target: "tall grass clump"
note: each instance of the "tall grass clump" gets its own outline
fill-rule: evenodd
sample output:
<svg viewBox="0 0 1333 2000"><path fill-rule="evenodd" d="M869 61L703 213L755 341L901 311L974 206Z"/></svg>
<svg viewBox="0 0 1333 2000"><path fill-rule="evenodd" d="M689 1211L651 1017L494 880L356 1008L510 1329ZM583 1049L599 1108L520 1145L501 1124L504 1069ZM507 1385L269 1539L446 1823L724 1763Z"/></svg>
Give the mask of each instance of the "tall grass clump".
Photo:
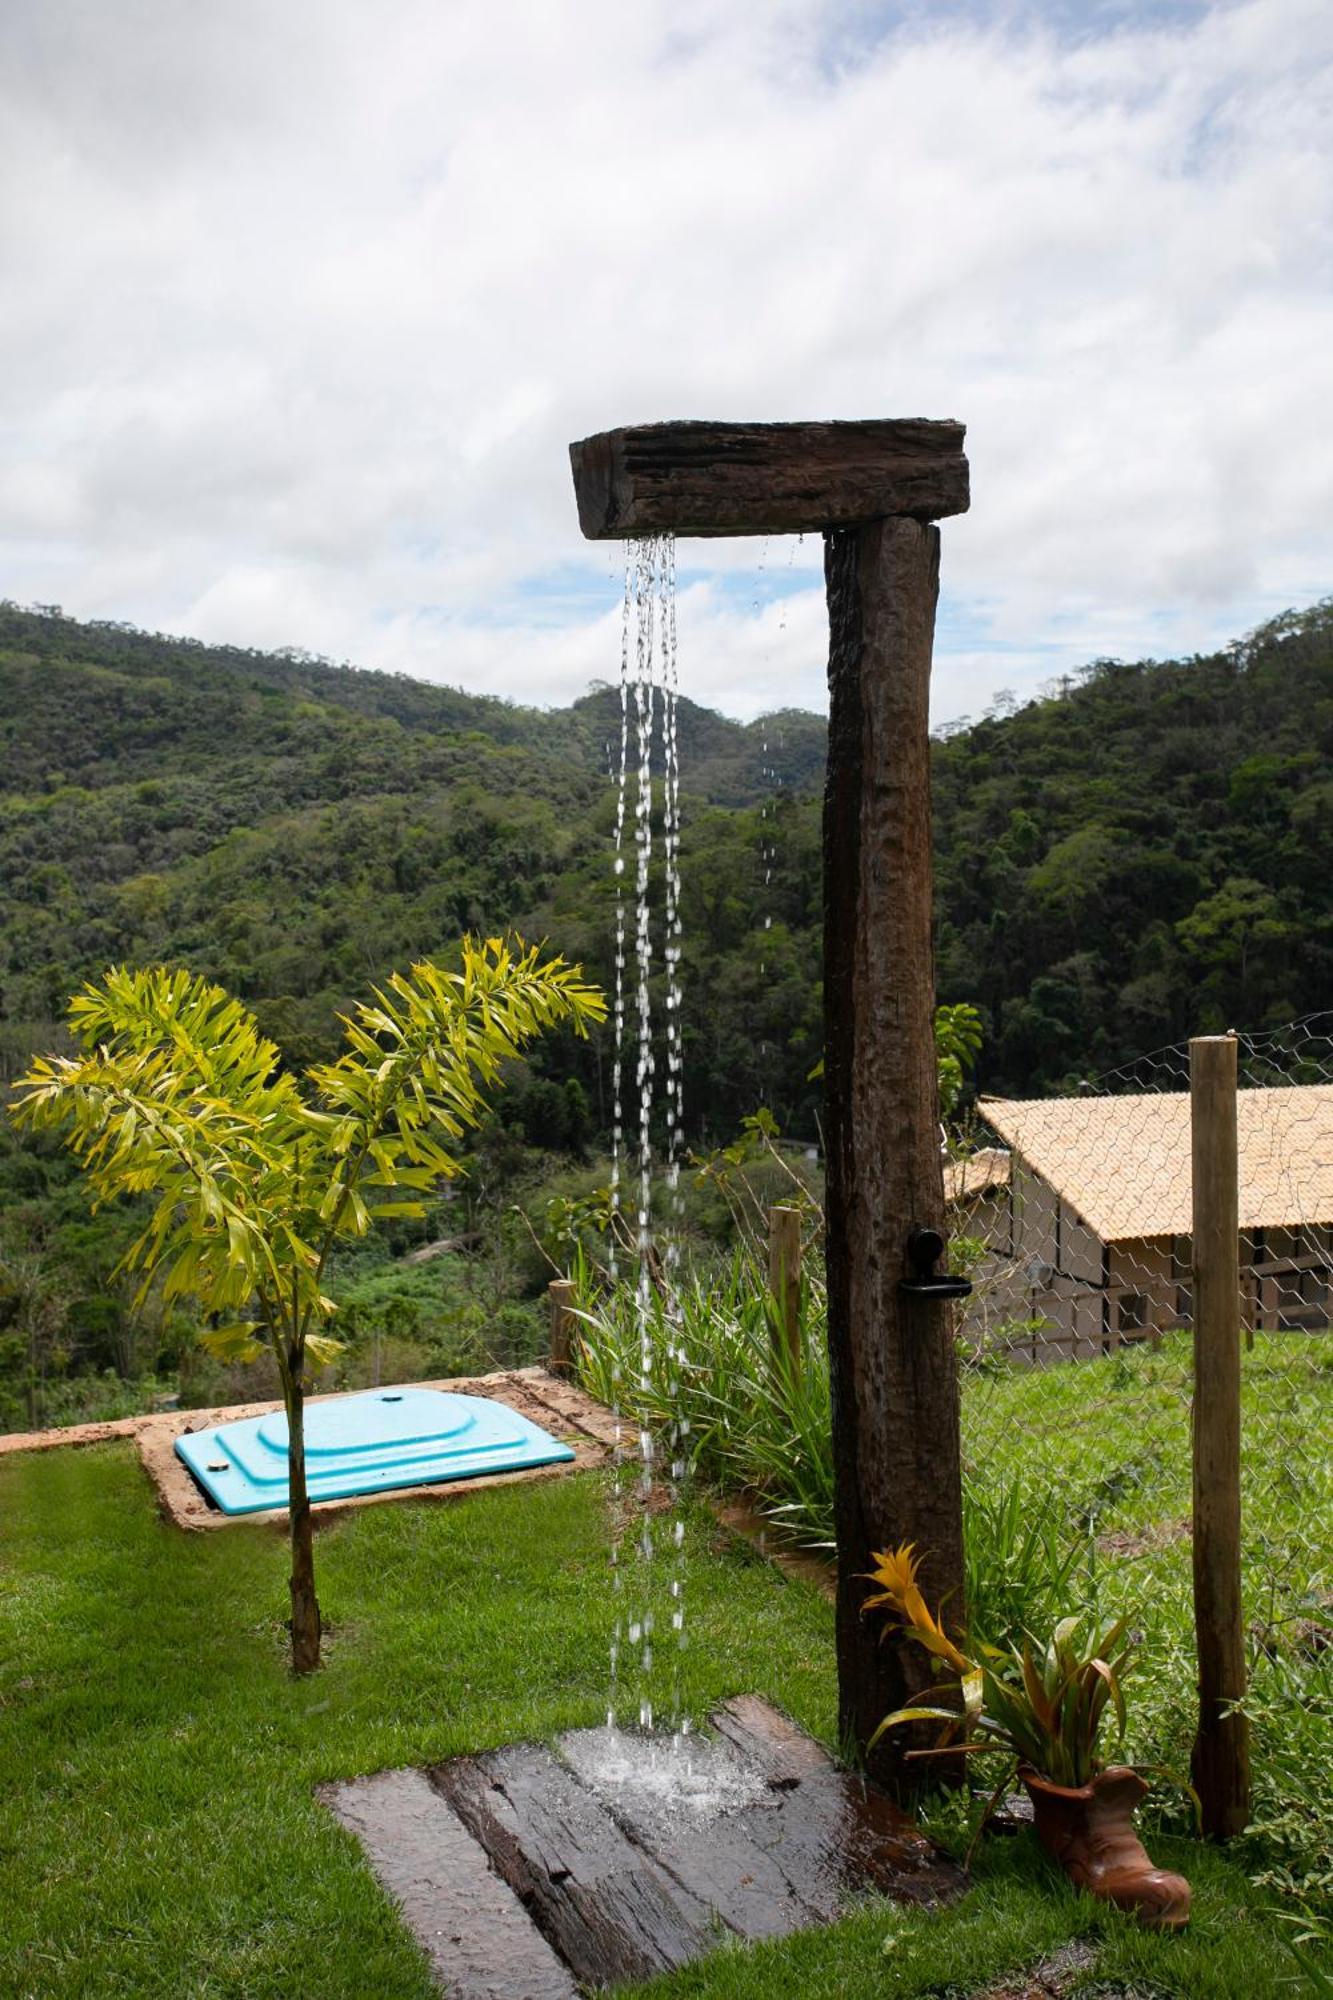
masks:
<svg viewBox="0 0 1333 2000"><path fill-rule="evenodd" d="M591 1395L619 1407L628 1421L663 1433L678 1419L685 1431L691 1470L726 1491L748 1491L794 1541L805 1547L833 1546L833 1474L828 1367L822 1283L803 1275L801 1306L801 1366L793 1370L776 1335L770 1297L751 1260L740 1252L713 1276L689 1275L678 1288L670 1319L660 1294L650 1304L652 1361L646 1380L642 1374L640 1332L633 1289L622 1284L595 1301L583 1290L579 1377ZM671 1349L686 1358L673 1362Z"/></svg>
<svg viewBox="0 0 1333 2000"><path fill-rule="evenodd" d="M768 1285L753 1257L743 1252L711 1277L692 1273L680 1286L671 1315L659 1293L650 1304L651 1362L644 1381L635 1291L623 1284L595 1296L585 1277L581 1295L580 1373L583 1386L603 1403L618 1404L627 1422L665 1433L676 1419L685 1427L691 1470L725 1492L745 1492L783 1535L802 1548L830 1551L834 1548L834 1483L825 1287L808 1262L801 1278L799 1368L793 1368L778 1330ZM1062 1487L1038 1488L1014 1472L1002 1478L964 1478L964 1509L969 1625L976 1638L996 1646L1019 1641L1025 1632L1050 1626L1075 1606L1092 1608L1095 1577L1089 1537L1071 1525Z"/></svg>

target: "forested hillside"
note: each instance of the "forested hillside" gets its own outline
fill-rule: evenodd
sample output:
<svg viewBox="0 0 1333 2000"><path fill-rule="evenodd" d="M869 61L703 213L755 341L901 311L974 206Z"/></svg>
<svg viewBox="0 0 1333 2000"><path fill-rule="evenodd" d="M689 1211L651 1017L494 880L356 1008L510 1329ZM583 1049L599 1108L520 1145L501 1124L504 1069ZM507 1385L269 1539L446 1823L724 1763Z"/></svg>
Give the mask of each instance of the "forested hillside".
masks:
<svg viewBox="0 0 1333 2000"><path fill-rule="evenodd" d="M1052 698L979 722L938 746L935 768L939 980L943 997L977 1001L988 1023L981 1086L995 1092L1040 1094L1195 1032L1282 1022L1333 1004L1333 599L1285 615L1222 654L1172 663L1099 662L1060 686Z"/></svg>
<svg viewBox="0 0 1333 2000"><path fill-rule="evenodd" d="M609 985L613 928L611 757L619 745L619 694L603 686L565 710L541 711L305 658L220 649L3 607L0 627L0 1083L57 1040L67 995L109 962L185 961L242 995L295 1066L333 1052L339 1011L394 965L446 948L465 928L543 935ZM977 1081L985 1091L1045 1093L1200 1029L1291 1020L1333 996L1333 602L1281 619L1223 654L1176 663L1096 663L1038 700L954 732L935 745L939 997L978 1004L987 1034ZM744 728L686 700L682 705L685 1117L692 1146L724 1142L760 1103L799 1137L816 1129L820 1040L822 718L790 712ZM37 1352L34 1316L58 1287L51 1352L125 1372L135 1322L108 1277L123 1224L109 1215L90 1223L70 1166L51 1148L27 1151L0 1122L0 1392L10 1343ZM586 1156L607 1135L612 1052L607 1028L583 1043L552 1038L501 1099L498 1145ZM390 1288L373 1307L389 1325L404 1301ZM504 1179L496 1154L487 1170L491 1200Z"/></svg>
<svg viewBox="0 0 1333 2000"><path fill-rule="evenodd" d="M539 712L387 675L220 649L8 610L0 618L0 705L4 779L0 807L0 1062L8 1072L50 1038L73 984L109 960L185 959L244 995L294 1062L330 1049L338 1009L392 964L439 949L463 929L545 931L606 976L610 930L608 759L619 738L619 695L598 690L565 711ZM797 714L747 729L685 702L680 731L699 874L690 892L700 987L745 985L745 944L757 916L758 828L745 803L816 791L823 762L823 722ZM798 917L809 921L815 882L804 823L787 842L781 871L800 885ZM605 1050L595 1047L581 1072L597 1122L605 1118ZM740 1077L722 1114L754 1100L753 1075ZM725 848L725 892L712 880L711 849ZM806 1037L809 1069L817 1046L813 1012ZM714 1068L728 1076L733 1049L724 1047ZM777 1009L773 1023L791 1029L791 1009Z"/></svg>
<svg viewBox="0 0 1333 2000"><path fill-rule="evenodd" d="M294 1062L328 1050L338 1008L392 964L435 950L466 927L546 933L605 980L610 974L609 760L619 736L618 696L604 687L564 710L534 711L454 690L312 660L220 649L6 608L0 614L0 1061L8 1072L51 1037L72 986L110 960L185 959L243 994ZM977 1001L987 1021L984 1088L1037 1093L1200 1027L1292 1018L1333 993L1333 606L1284 617L1225 654L1178 663L1097 663L1044 699L971 725L935 746L940 997ZM791 713L745 728L686 701L682 703L688 1116L694 1131L723 1129L763 1098L807 1125L816 1105L805 1079L818 1054L819 800L823 721ZM607 1049L599 1043L575 1063L594 1128L604 1123ZM768 888L760 855L765 841L775 849ZM574 1052L551 1057L563 1077Z"/></svg>
<svg viewBox="0 0 1333 2000"><path fill-rule="evenodd" d="M608 764L620 727L615 691L600 688L567 710L543 711L309 659L219 649L7 608L0 614L0 1057L9 1069L50 1035L74 983L111 959L185 958L250 999L294 1060L327 1048L337 1007L385 968L472 928L544 930L606 977L610 928ZM1333 992L1333 608L1327 605L1277 621L1228 653L1182 663L1097 663L1045 699L966 727L935 746L940 995L978 1001L987 1019L986 1087L1035 1092L1199 1026L1292 1017ZM695 1120L736 1116L764 1094L795 1110L817 1050L818 804L824 725L799 713L744 727L682 702L687 1005ZM776 849L768 893L759 859L764 838ZM758 1059L765 1041L782 1047L766 1074ZM584 1076L597 1100L597 1049Z"/></svg>

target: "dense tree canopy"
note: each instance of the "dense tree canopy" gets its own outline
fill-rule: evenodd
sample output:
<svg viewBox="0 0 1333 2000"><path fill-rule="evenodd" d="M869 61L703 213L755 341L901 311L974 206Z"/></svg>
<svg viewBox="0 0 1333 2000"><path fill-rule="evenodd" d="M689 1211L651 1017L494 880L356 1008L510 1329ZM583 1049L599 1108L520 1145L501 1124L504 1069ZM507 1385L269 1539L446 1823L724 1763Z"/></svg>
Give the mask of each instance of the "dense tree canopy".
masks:
<svg viewBox="0 0 1333 2000"><path fill-rule="evenodd" d="M619 695L603 686L565 710L541 711L299 656L250 654L0 606L0 1083L59 1040L67 996L111 964L181 963L239 995L296 1071L337 1053L339 1013L390 967L434 954L464 931L544 937L606 988L613 978L610 761L619 743ZM1178 662L1098 662L1021 707L1009 696L934 747L939 998L977 1003L985 1038L975 1078L983 1090L1042 1095L1201 1029L1263 1027L1328 1005L1333 970L1333 601L1282 617L1224 653ZM728 1139L761 1103L795 1136L813 1135L819 1107L823 719L791 711L748 727L682 702L685 1118L691 1144ZM124 1230L111 1213L92 1223L64 1163L0 1125L0 1217L20 1242L0 1276L0 1356L69 1351L117 1369L142 1362L143 1330L128 1324L105 1280ZM498 1140L578 1153L609 1130L610 1028L582 1040L557 1030L509 1082ZM169 1355L178 1336L166 1321L148 1340Z"/></svg>

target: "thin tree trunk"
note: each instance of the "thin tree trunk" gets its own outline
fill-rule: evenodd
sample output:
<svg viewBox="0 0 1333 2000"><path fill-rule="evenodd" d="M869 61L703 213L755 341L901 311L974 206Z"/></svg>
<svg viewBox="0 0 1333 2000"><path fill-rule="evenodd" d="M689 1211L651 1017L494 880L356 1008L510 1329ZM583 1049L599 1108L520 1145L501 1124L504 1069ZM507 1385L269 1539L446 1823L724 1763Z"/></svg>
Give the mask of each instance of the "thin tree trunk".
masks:
<svg viewBox="0 0 1333 2000"><path fill-rule="evenodd" d="M306 1482L304 1426L304 1388L299 1358L284 1371L284 1392L289 1432L289 1512L292 1567L290 1579L292 1662L293 1674L303 1675L319 1669L322 1622L315 1589L312 1514Z"/></svg>

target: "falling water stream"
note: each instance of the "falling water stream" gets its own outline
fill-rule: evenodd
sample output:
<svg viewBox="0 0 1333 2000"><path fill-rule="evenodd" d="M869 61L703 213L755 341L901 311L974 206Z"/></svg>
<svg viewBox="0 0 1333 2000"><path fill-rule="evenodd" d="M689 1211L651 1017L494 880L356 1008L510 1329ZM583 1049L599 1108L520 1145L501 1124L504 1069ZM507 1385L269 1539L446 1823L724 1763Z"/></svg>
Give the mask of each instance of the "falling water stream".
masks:
<svg viewBox="0 0 1333 2000"><path fill-rule="evenodd" d="M763 871L762 935L759 945L759 974L762 980L766 973L767 934L773 929L772 881L777 855L777 830L783 780L777 762L770 762L770 754L782 754L786 739L776 717L766 715L762 720L760 776L764 791L760 806L759 861ZM753 609L756 618L761 617L763 589L770 551L770 538L764 538L757 571ZM761 1039L759 1045L761 1092L766 1099L772 1085L769 1041ZM777 637L780 656L787 625L787 594L779 602ZM786 565L786 591L790 591L790 576L797 553L804 541L803 535L790 542ZM766 649L763 658L764 679L771 678L771 650Z"/></svg>
<svg viewBox="0 0 1333 2000"><path fill-rule="evenodd" d="M623 598L620 683L621 729L612 851L616 890L612 1168L612 1270L621 1215L633 1204L634 1284L637 1389L646 1393L663 1361L674 1407L682 1356L676 1294L679 1262L680 1160L683 1137L683 1062L681 1032L681 938L680 807L674 538L656 535L635 540L628 547ZM637 1423L637 1477L631 1475L624 1446L623 1385L618 1368L613 1376L615 1431L613 1491L613 1611L607 1727L616 1730L622 1693L637 1701L637 1725L651 1732L657 1720L654 1638L663 1578L668 1599L673 1662L670 1702L677 1737L689 1727L681 1718L679 1655L685 1644L683 1528L677 1504L686 1466L688 1426L675 1408L665 1439L668 1507L665 1530L655 1527L653 1510L659 1442L646 1424ZM658 953L664 976L660 1063L653 1009L655 761L661 772L661 909ZM626 849L631 775L633 782L634 921L633 1004L631 1011ZM660 1245L654 1223L654 1175L659 1156L667 1194ZM633 1061L637 1122L631 1136L625 1110L627 1061ZM632 1058L626 1048L632 1011L635 1035ZM662 1116L657 1105L659 1076L664 1076ZM666 1566L656 1561L663 1533Z"/></svg>

